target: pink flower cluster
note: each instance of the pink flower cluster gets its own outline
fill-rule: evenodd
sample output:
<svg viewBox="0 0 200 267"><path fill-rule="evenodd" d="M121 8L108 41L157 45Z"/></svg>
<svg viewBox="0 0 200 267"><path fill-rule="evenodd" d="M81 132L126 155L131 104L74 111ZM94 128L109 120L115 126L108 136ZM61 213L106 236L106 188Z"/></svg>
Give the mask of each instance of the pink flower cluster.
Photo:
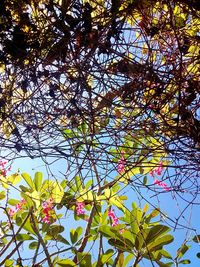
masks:
<svg viewBox="0 0 200 267"><path fill-rule="evenodd" d="M53 220L52 216L53 208L53 198L49 198L49 200L45 201L42 205L44 216L42 220L44 223L51 224L52 222L52 218Z"/></svg>
<svg viewBox="0 0 200 267"><path fill-rule="evenodd" d="M167 184L157 179L155 179L154 181L154 185L155 184L161 187L166 191L169 191L170 189L171 188L167 186Z"/></svg>
<svg viewBox="0 0 200 267"><path fill-rule="evenodd" d="M151 171L149 173L152 177L156 174L157 175L161 175L161 174L163 170L164 169L163 164L161 161L158 166L158 167L155 168Z"/></svg>
<svg viewBox="0 0 200 267"><path fill-rule="evenodd" d="M26 201L23 199L13 207L8 210L8 214L11 218L12 217L20 210L21 210L23 205L26 204Z"/></svg>
<svg viewBox="0 0 200 267"><path fill-rule="evenodd" d="M112 225L113 227L117 225L118 225L119 221L119 220L116 215L115 216L114 210L110 210L108 211L108 215L112 220Z"/></svg>
<svg viewBox="0 0 200 267"><path fill-rule="evenodd" d="M151 170L149 174L153 177L155 176L153 175L159 175L159 177L162 173L163 169L164 169L163 164L161 161L158 166L159 167L154 168L152 171ZM167 184L157 179L155 179L154 181L154 185L155 184L161 187L166 191L172 190L171 189L171 188L167 186Z"/></svg>
<svg viewBox="0 0 200 267"><path fill-rule="evenodd" d="M77 215L85 214L84 208L85 206L86 205L82 202L77 202L76 205L76 211Z"/></svg>
<svg viewBox="0 0 200 267"><path fill-rule="evenodd" d="M124 151L122 151L121 154L122 154L121 158L118 162L117 169L118 173L122 173L124 171L125 167L126 161L124 157Z"/></svg>
<svg viewBox="0 0 200 267"><path fill-rule="evenodd" d="M0 160L0 175L4 175L2 176L6 177L8 171L10 171L11 167L6 167L7 161L3 160Z"/></svg>

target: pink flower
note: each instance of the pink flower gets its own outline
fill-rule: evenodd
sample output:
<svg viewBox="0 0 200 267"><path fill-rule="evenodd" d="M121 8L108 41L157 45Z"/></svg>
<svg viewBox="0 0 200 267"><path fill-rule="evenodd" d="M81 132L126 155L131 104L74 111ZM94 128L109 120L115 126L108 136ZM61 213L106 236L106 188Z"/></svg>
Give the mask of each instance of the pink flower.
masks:
<svg viewBox="0 0 200 267"><path fill-rule="evenodd" d="M5 177L6 177L8 171L10 171L11 167L6 167L7 161L3 160L0 160L0 175L1 175Z"/></svg>
<svg viewBox="0 0 200 267"><path fill-rule="evenodd" d="M110 210L108 211L108 215L112 220L112 225L113 227L117 225L118 225L119 221L119 220L116 215L115 216L114 210Z"/></svg>
<svg viewBox="0 0 200 267"><path fill-rule="evenodd" d="M11 217L13 217L16 212L15 207L13 207L8 210L8 215Z"/></svg>
<svg viewBox="0 0 200 267"><path fill-rule="evenodd" d="M154 172L152 171L149 172L150 176L154 177L152 176L154 176Z"/></svg>
<svg viewBox="0 0 200 267"><path fill-rule="evenodd" d="M50 199L46 201L42 204L44 216L42 219L43 222L48 224L52 223L53 217L52 219L53 204L53 200L51 197Z"/></svg>
<svg viewBox="0 0 200 267"><path fill-rule="evenodd" d="M77 215L85 214L85 211L83 210L85 206L86 205L82 202L77 202L76 205L76 211Z"/></svg>
<svg viewBox="0 0 200 267"><path fill-rule="evenodd" d="M154 179L154 184L155 184L161 187L166 191L170 191L171 189L171 188L167 186L167 184L161 181L156 179L155 181Z"/></svg>
<svg viewBox="0 0 200 267"><path fill-rule="evenodd" d="M164 163L160 162L157 168L156 166L153 170L149 172L150 176L154 177L154 175L159 175L159 177L162 173L163 169L164 169L163 164ZM154 185L155 184L161 187L166 191L170 191L171 189L171 188L167 186L167 184L157 179L155 179L154 181Z"/></svg>
<svg viewBox="0 0 200 267"><path fill-rule="evenodd" d="M122 154L121 158L118 162L117 169L118 173L122 173L124 171L125 167L126 161L124 157L124 153L126 152L122 151L121 154Z"/></svg>
<svg viewBox="0 0 200 267"><path fill-rule="evenodd" d="M46 215L45 216L42 220L44 223L51 224L50 218L52 218L50 216Z"/></svg>
<svg viewBox="0 0 200 267"><path fill-rule="evenodd" d="M15 208L17 212L18 211L21 210L23 205L27 202L23 199L17 204L16 204Z"/></svg>
<svg viewBox="0 0 200 267"><path fill-rule="evenodd" d="M159 167L156 167L151 171L148 173L153 177L155 174L160 176L161 175L163 170L164 170L163 164L161 161L158 166Z"/></svg>
<svg viewBox="0 0 200 267"><path fill-rule="evenodd" d="M27 202L23 199L13 207L8 210L8 214L11 218L12 217L14 216L16 212L20 211L22 208L22 206Z"/></svg>

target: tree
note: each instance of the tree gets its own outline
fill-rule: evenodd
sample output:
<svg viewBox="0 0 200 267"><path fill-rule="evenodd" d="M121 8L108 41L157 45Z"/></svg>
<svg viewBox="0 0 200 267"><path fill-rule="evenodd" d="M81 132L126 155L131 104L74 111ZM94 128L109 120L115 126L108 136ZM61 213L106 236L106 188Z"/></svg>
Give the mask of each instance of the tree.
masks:
<svg viewBox="0 0 200 267"><path fill-rule="evenodd" d="M141 261L145 259L158 264L158 266L179 266L179 264L188 264L191 260L181 259L190 247L185 243L178 249L174 257L163 248L174 240L173 236L168 233L171 229L157 218L162 212L157 208L150 211L147 203L142 209L138 207L136 203L132 203L132 208L128 209L125 204L126 196L119 195L121 188L120 183L117 182L110 188L109 184L105 184L104 187L100 187L96 192L91 190L92 180L83 183L80 177L76 176L74 181L68 182L64 179L61 183L47 179L43 179L42 172L36 172L33 180L28 173L16 173L6 177L1 183L4 189L0 195L1 200L6 198L6 190L8 199L5 206L0 208L5 212L5 221L1 222L1 249L0 253L1 257L0 266L57 266L127 266L127 264L134 266L138 266ZM62 223L65 211L73 210L74 220L84 221L77 228L68 230L68 228ZM10 198L9 192L8 188L12 187L11 185L19 183L21 178L25 181L26 185L19 185L21 192L21 200ZM92 253L93 247L98 248L98 254L92 257ZM115 213L121 211L122 216L118 217ZM27 247L24 254L22 246ZM194 240L198 243L198 235ZM69 216L64 222L68 223Z"/></svg>
<svg viewBox="0 0 200 267"><path fill-rule="evenodd" d="M61 0L37 1L33 0L21 1L3 1L0 13L1 45L0 61L1 65L1 92L0 103L2 156L9 161L21 156L40 157L47 163L50 157L54 159L66 159L71 182L79 175L83 189L89 175L92 181L91 190L97 187L96 197L107 194L119 184L132 188L144 197L142 190L144 187L157 193L157 188L174 193L192 204L194 199L198 197L199 148L199 21L200 9L197 1L128 1L79 1ZM106 228L100 233L112 239ZM174 175L167 175L167 169L174 169ZM165 175L157 180L157 175L162 174L165 168ZM98 209L97 203L92 199L93 206ZM150 260L155 260L156 256L149 255ZM67 205L56 201L56 205ZM32 216L30 211L29 220ZM76 199L71 200L76 203Z"/></svg>

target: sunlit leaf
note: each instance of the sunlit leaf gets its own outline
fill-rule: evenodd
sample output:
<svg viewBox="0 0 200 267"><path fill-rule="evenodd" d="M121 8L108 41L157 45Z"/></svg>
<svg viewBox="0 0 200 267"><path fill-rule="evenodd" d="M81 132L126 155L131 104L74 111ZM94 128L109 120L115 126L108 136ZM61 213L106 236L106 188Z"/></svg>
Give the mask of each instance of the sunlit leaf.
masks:
<svg viewBox="0 0 200 267"><path fill-rule="evenodd" d="M0 194L0 200L4 199L6 197L5 192L6 191L1 191Z"/></svg>
<svg viewBox="0 0 200 267"><path fill-rule="evenodd" d="M14 206L19 203L19 200L9 198L11 199L8 200L8 204L11 204L9 205Z"/></svg>
<svg viewBox="0 0 200 267"><path fill-rule="evenodd" d="M72 260L68 259L62 259L58 261L55 262L60 266L63 267L73 267L77 266Z"/></svg>
<svg viewBox="0 0 200 267"><path fill-rule="evenodd" d="M27 173L23 173L21 174L24 179L31 189L34 189L35 187L35 186L30 175Z"/></svg>
<svg viewBox="0 0 200 267"><path fill-rule="evenodd" d="M36 172L34 177L34 181L35 187L37 191L41 191L40 190L41 187L43 174L40 172Z"/></svg>
<svg viewBox="0 0 200 267"><path fill-rule="evenodd" d="M104 264L108 262L109 262L109 261L114 253L114 250L112 249L107 250L102 256L101 254L101 260L102 264Z"/></svg>
<svg viewBox="0 0 200 267"><path fill-rule="evenodd" d="M14 260L8 259L5 261L5 263L4 267L12 267L14 262Z"/></svg>
<svg viewBox="0 0 200 267"><path fill-rule="evenodd" d="M62 259L58 261L55 262L60 266L63 267L73 267L77 266L72 260L68 259Z"/></svg>
<svg viewBox="0 0 200 267"><path fill-rule="evenodd" d="M60 201L61 201L64 194L64 192L63 188L58 182L54 182L53 185L53 187L51 195L54 200L55 203L60 203Z"/></svg>
<svg viewBox="0 0 200 267"><path fill-rule="evenodd" d="M18 181L19 183L21 179L21 175L20 175L16 173L11 175L10 174L7 178L7 181L14 185L18 183Z"/></svg>
<svg viewBox="0 0 200 267"><path fill-rule="evenodd" d="M120 253L118 263L119 267L124 267L124 253Z"/></svg>
<svg viewBox="0 0 200 267"><path fill-rule="evenodd" d="M77 242L80 237L82 233L82 228L81 227L77 227L77 229L70 229L70 235L71 243L74 244Z"/></svg>

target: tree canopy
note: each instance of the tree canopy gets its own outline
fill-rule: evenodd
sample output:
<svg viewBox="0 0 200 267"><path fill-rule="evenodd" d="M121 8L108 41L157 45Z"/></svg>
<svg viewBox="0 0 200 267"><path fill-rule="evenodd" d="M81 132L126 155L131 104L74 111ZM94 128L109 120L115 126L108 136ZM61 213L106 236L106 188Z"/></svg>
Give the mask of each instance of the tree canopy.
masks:
<svg viewBox="0 0 200 267"><path fill-rule="evenodd" d="M71 263L54 263L60 266L73 266L72 262L77 263L79 257L85 256L87 265L91 257L84 253L90 227L94 227L92 234L107 238L111 246L115 243L118 253L115 261L107 266L125 266L121 258L122 252L138 251L143 253L134 254L136 267L142 258L155 259L159 266L172 266L160 262L162 257L168 258L166 252L155 253L153 244L155 231L160 231L160 240L166 240L158 245L159 251L163 249L163 245L172 242L172 236L161 237L170 229L150 221L160 212L155 208L155 216L135 204L128 212L123 206L119 186L130 187L145 198L141 190L146 189L157 194L157 189L180 196L190 205L196 198L198 204L199 187L200 125L199 93L200 89L199 67L200 61L200 4L198 0L163 1L149 0L110 1L94 0L11 0L1 0L0 22L0 134L1 156L10 162L19 157L42 158L47 165L49 159L65 159L69 177L58 183L60 198L56 199L56 194L52 192L55 182L42 182L41 174L37 174L35 180L25 174L12 174L8 180L11 185L16 178L25 180L29 187L21 185L22 197L27 202L9 201L14 206L18 204L24 207L21 215L14 217L16 225L36 236L45 253L49 253L36 227L44 216L47 220L42 229L47 236L46 241L53 236L50 232L56 230L56 239L66 244L66 240L62 239L60 226L47 226L49 218L56 220L55 214L47 216L52 207L65 208L76 211L76 205L80 205L80 213L86 205L90 214L84 237L79 240L80 230L75 229L71 236L71 242L79 247ZM126 241L122 241L119 232L124 229L124 225L113 228L102 223L97 230L92 218L99 214L109 213L109 219L114 222L115 216L110 205L116 206L124 215L124 224L129 224L125 236ZM112 258L114 252L99 253L98 266L103 266L108 257ZM33 236L18 237L15 241L32 240ZM1 184L5 186L5 171L3 166ZM40 192L39 185L44 189L51 187L49 193ZM136 225L132 225L131 216L139 220ZM135 233L137 241L130 238L131 234ZM102 208L101 200L108 206ZM46 261L50 260L50 256L46 254ZM37 262L34 256L32 266ZM37 244L33 242L33 248L37 248ZM32 222L31 231L29 226L28 222ZM113 200L115 193L119 198ZM76 176L76 187L73 188ZM2 200L6 196L2 192ZM84 214L80 215L87 221ZM89 196L87 191L93 191ZM131 215L136 210L137 215ZM162 179L157 179L162 174Z"/></svg>

